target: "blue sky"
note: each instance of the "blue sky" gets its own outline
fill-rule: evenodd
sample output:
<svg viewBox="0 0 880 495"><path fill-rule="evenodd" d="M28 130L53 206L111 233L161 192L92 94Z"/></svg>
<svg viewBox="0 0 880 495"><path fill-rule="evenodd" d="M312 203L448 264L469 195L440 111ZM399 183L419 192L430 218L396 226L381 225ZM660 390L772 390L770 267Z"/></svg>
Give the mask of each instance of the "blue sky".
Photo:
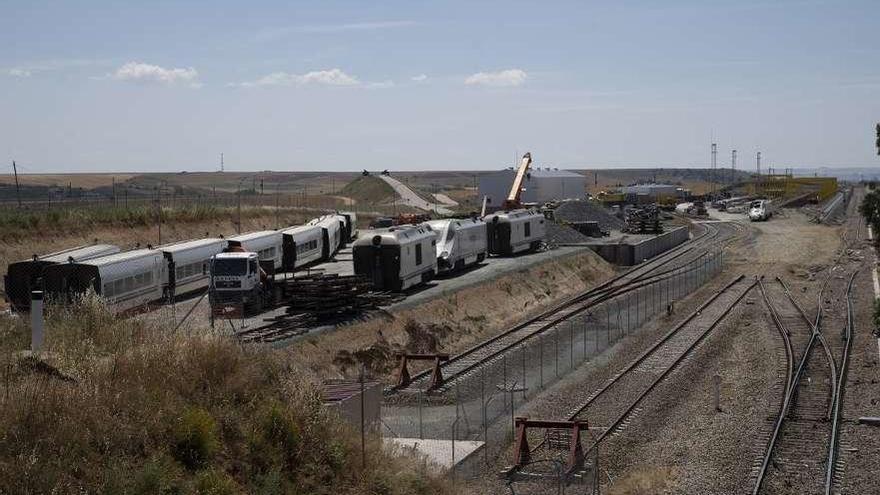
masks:
<svg viewBox="0 0 880 495"><path fill-rule="evenodd" d="M18 161L25 172L215 170L222 151L229 170L492 169L512 164L515 154L530 150L538 164L566 167L706 166L712 139L719 144L719 164L729 165L731 148L738 149L738 167L754 168L755 150L762 150L764 162L779 167L876 166L873 126L880 118L880 1L779 1L447 2L49 2L0 2L0 159Z"/></svg>

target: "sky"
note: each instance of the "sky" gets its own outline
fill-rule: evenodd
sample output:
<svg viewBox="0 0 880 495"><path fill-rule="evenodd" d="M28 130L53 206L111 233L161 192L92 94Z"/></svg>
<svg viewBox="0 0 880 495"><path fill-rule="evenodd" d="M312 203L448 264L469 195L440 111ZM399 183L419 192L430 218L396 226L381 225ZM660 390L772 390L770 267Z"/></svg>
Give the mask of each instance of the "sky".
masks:
<svg viewBox="0 0 880 495"><path fill-rule="evenodd" d="M536 164L569 168L709 166L711 142L718 143L718 166L730 166L731 150L738 149L737 168L754 169L758 149L765 167L877 167L874 126L880 119L880 3L875 1L746 0L730 1L457 1L173 2L0 0L0 164L0 174L16 160L23 173L217 170L222 151L227 170L345 171L362 169L421 170L496 169L512 165L517 156L530 150Z"/></svg>

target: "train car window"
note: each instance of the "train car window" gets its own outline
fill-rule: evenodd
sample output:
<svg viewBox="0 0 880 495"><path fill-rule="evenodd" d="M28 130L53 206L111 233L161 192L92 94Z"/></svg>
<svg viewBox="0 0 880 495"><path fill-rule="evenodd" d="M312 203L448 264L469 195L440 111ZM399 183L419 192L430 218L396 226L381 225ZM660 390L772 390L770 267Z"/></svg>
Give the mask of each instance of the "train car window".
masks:
<svg viewBox="0 0 880 495"><path fill-rule="evenodd" d="M417 266L422 264L422 246L420 243L415 246L415 263Z"/></svg>
<svg viewBox="0 0 880 495"><path fill-rule="evenodd" d="M530 226L530 222L526 222L524 225L524 236L526 237L530 237L531 231Z"/></svg>
<svg viewBox="0 0 880 495"><path fill-rule="evenodd" d="M113 282L114 286L113 290L114 294L118 295L124 292L124 280L120 279Z"/></svg>
<svg viewBox="0 0 880 495"><path fill-rule="evenodd" d="M147 272L146 274L145 272L144 282L147 286L152 284L153 274L152 272Z"/></svg>
<svg viewBox="0 0 880 495"><path fill-rule="evenodd" d="M207 265L206 263L202 263L202 275L206 275L207 273Z"/></svg>

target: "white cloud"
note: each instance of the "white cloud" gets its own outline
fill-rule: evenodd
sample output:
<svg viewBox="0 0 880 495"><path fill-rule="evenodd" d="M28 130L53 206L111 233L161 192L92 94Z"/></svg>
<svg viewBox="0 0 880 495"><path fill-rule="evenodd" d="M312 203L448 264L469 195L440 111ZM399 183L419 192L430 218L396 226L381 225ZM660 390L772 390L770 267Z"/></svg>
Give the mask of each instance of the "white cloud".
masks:
<svg viewBox="0 0 880 495"><path fill-rule="evenodd" d="M13 68L8 70L8 75L16 77L30 77L33 73L29 70L21 68Z"/></svg>
<svg viewBox="0 0 880 495"><path fill-rule="evenodd" d="M386 81L372 82L365 84L365 87L371 89L385 89L394 87L395 85L394 81L390 80L384 80Z"/></svg>
<svg viewBox="0 0 880 495"><path fill-rule="evenodd" d="M464 83L468 85L478 85L496 87L510 87L519 86L523 84L527 78L526 72L519 69L509 69L496 72L482 72L476 73L466 78Z"/></svg>
<svg viewBox="0 0 880 495"><path fill-rule="evenodd" d="M119 68L112 76L115 79L123 81L131 81L150 82L166 84L187 83L191 87L201 87L201 83L197 81L198 73L193 67L183 68L173 68L169 69L154 65L137 62L128 62Z"/></svg>
<svg viewBox="0 0 880 495"><path fill-rule="evenodd" d="M313 85L340 86L356 86L362 84L356 77L352 76L337 68L327 70L313 71L303 74L295 74L284 72L276 72L265 76L254 81L241 83L240 86L248 87L261 86L290 86Z"/></svg>
<svg viewBox="0 0 880 495"><path fill-rule="evenodd" d="M423 82L427 80L428 76L425 74L421 74L411 77L411 80L415 82Z"/></svg>

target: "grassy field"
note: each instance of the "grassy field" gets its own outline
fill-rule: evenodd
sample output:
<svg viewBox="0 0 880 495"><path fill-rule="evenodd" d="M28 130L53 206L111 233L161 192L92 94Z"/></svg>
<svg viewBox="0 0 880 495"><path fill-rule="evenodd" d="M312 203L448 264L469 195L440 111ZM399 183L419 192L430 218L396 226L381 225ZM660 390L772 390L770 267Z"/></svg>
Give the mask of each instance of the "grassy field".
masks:
<svg viewBox="0 0 880 495"><path fill-rule="evenodd" d="M23 319L0 317L0 365L3 371L0 398L0 493L202 494L225 495L244 494L442 494L453 493L447 483L425 471L411 454L404 458L381 447L379 439L369 434L365 453L360 450L359 434L323 408L315 381L281 352L255 346L245 348L228 338L208 335L188 336L140 320L115 318L94 296L86 296L78 305L65 309L49 307L44 359L38 360L20 353L28 346L29 331Z"/></svg>

